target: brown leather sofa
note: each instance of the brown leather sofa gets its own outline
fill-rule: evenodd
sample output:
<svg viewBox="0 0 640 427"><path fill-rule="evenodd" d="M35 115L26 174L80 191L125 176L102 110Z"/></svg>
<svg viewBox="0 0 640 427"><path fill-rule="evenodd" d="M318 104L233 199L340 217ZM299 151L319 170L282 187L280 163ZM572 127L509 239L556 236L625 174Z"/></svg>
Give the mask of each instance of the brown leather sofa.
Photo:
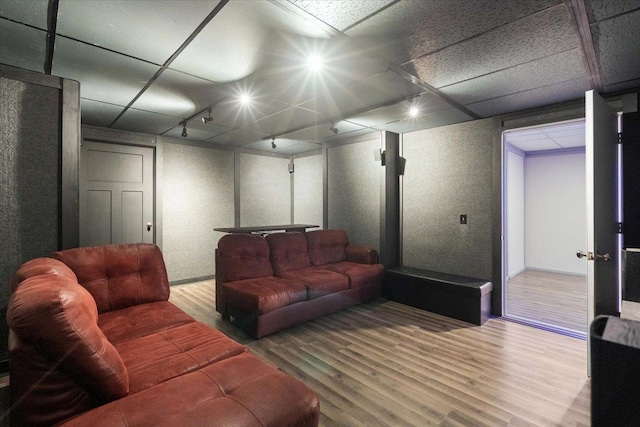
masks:
<svg viewBox="0 0 640 427"><path fill-rule="evenodd" d="M169 285L162 255L157 246L146 244L125 245L72 249L54 253L51 258L38 258L25 263L15 274L12 284L14 290L8 306L7 321L10 327L10 386L11 404L10 421L12 426L223 426L318 426L319 403L314 392L297 380L249 353L246 348L211 327L196 321L168 301Z"/></svg>
<svg viewBox="0 0 640 427"><path fill-rule="evenodd" d="M305 233L292 232L270 234L265 238L259 235L239 234L224 235L219 241L216 253L216 309L222 316L259 338L295 324L337 311L343 308L370 300L381 295L384 266L378 263L378 255L374 248L350 244L345 230L315 230Z"/></svg>

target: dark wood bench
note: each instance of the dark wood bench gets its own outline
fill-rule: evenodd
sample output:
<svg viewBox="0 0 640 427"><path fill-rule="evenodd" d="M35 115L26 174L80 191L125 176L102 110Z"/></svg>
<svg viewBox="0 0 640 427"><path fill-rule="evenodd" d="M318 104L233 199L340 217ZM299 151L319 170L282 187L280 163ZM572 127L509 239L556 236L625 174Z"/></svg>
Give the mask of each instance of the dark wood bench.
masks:
<svg viewBox="0 0 640 427"><path fill-rule="evenodd" d="M484 280L442 273L410 267L396 267L387 270L385 278L388 299L397 302L478 325L482 325L490 316L492 283Z"/></svg>

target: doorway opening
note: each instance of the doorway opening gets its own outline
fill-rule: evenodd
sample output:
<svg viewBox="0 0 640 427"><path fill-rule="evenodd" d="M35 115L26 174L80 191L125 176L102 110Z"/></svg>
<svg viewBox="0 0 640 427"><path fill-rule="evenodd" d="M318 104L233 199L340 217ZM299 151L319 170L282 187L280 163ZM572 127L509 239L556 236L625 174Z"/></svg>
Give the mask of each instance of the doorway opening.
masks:
<svg viewBox="0 0 640 427"><path fill-rule="evenodd" d="M585 119L581 119L533 127L503 131L503 198L504 220L503 226L504 244L503 248L504 274L503 314L505 318L581 338L586 338L588 309L587 263L576 256L576 251L587 245L585 130Z"/></svg>

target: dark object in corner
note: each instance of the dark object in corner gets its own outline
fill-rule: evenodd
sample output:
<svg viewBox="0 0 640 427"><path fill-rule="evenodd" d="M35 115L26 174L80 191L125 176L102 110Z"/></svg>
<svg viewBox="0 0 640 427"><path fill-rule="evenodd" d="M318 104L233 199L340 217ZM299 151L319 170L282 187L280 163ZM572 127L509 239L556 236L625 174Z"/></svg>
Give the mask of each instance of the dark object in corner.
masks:
<svg viewBox="0 0 640 427"><path fill-rule="evenodd" d="M484 280L442 273L410 267L398 267L387 270L385 278L387 289L387 298L392 301L398 302L418 308L478 325L482 325L490 316L492 283Z"/></svg>
<svg viewBox="0 0 640 427"><path fill-rule="evenodd" d="M608 427L637 425L640 415L640 405L637 400L640 393L640 350L640 322L611 316L598 316L592 322L590 328L591 363L591 421L593 427L604 426Z"/></svg>

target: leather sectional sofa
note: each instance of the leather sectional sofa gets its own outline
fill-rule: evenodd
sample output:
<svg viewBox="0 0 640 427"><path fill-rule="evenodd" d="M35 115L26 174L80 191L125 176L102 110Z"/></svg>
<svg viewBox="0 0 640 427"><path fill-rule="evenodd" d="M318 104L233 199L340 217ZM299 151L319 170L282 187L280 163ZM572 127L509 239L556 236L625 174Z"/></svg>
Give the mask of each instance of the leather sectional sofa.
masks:
<svg viewBox="0 0 640 427"><path fill-rule="evenodd" d="M218 426L318 426L319 403L315 393L299 381L250 354L247 349L211 327L196 321L168 301L169 285L162 255L155 245L135 244L74 249L57 252L49 258L38 258L25 263L15 274L12 284L14 290L8 306L7 320L10 327L10 421L12 426Z"/></svg>
<svg viewBox="0 0 640 427"><path fill-rule="evenodd" d="M294 232L269 234L265 237L247 234L228 234L219 240L216 252L216 309L227 319L259 338L295 324L337 311L343 308L370 300L381 295L384 266L378 263L378 255L374 248L350 244L345 230L315 230L304 233Z"/></svg>

